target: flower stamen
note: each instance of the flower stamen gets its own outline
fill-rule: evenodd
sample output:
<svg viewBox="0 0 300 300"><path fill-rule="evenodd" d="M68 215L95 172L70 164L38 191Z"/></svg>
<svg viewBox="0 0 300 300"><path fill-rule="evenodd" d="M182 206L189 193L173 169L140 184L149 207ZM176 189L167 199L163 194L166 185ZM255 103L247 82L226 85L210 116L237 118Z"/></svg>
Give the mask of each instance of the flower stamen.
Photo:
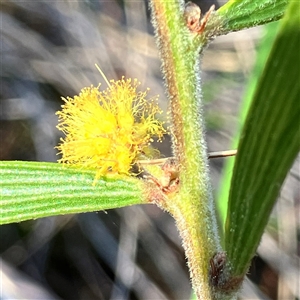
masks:
<svg viewBox="0 0 300 300"><path fill-rule="evenodd" d="M155 118L156 114L162 113L157 104L157 98L147 100L146 98L148 91L138 93L137 88L140 84L137 80L126 79L122 78L121 80L107 82L108 88L103 91L98 90L100 86L83 88L78 96L63 98L64 103L61 110L56 113L60 119L57 128L65 134L65 138L61 138L61 143L57 148L62 156L58 161L61 163L83 167L94 168L96 171L95 180L109 173L125 174L130 175L130 170L136 161L145 157L145 153L149 153L150 144L153 136L157 136L160 140L166 131L163 127L163 123Z"/></svg>

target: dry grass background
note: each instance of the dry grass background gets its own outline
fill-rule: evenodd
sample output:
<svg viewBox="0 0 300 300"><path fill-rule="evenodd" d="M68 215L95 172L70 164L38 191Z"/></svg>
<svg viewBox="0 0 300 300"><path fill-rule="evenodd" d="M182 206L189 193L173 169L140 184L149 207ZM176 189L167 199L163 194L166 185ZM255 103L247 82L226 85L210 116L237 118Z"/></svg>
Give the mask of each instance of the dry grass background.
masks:
<svg viewBox="0 0 300 300"><path fill-rule="evenodd" d="M0 3L1 25L1 132L0 156L2 160L22 160L57 161L55 147L61 135L56 128L57 120L55 113L62 103L59 96L74 96L82 87L106 83L93 65L97 63L108 78L137 77L142 83L142 88L150 87L152 95L160 94L160 106L166 111L168 106L164 90L158 55L154 40L146 1L5 1ZM54 217L1 226L1 299L189 299L191 290L183 250L172 218L151 204L95 213ZM263 37L261 27L218 38L206 49L202 62L203 73L202 77L209 150L214 151L224 150L229 148L238 123L239 104L255 59L257 42ZM299 271L300 233L299 228L300 178L298 157L287 179L249 274L250 280L246 280L240 299L300 299L299 284L300 280ZM224 159L211 160L211 175L214 191L218 191ZM170 142L168 136L161 146L161 153L166 156L171 154ZM198 1L203 11L207 10L213 1Z"/></svg>

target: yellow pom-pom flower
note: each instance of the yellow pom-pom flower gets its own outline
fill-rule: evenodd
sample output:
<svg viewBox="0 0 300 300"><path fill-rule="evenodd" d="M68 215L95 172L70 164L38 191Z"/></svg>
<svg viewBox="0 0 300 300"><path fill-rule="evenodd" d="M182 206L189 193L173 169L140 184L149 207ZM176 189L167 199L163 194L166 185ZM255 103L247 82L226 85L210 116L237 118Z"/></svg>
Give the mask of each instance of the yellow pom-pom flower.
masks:
<svg viewBox="0 0 300 300"><path fill-rule="evenodd" d="M90 87L82 89L79 95L72 98L62 98L65 103L62 106L62 110L57 112L59 119L58 129L62 131L66 135L64 139L61 139L61 144L57 147L62 157L59 162L76 166L92 168L96 169L96 173L95 180L108 173L126 174L130 174L130 169L135 162L149 152L149 144L152 140L152 136L157 136L160 140L165 132L161 122L156 119L155 115L161 112L157 105L157 98L148 100L146 98L148 90L144 92L138 92L137 88L140 84L137 80L123 79L117 81L111 80L108 87L105 91L100 91L98 87Z"/></svg>

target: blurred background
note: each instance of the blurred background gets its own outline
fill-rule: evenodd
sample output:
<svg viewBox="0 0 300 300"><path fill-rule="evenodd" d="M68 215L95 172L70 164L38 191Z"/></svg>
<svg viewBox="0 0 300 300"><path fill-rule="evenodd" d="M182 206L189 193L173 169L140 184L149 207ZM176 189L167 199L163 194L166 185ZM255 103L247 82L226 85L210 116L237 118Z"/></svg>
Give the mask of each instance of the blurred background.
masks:
<svg viewBox="0 0 300 300"><path fill-rule="evenodd" d="M150 96L160 95L160 105L166 114L168 109L157 50L155 44L147 1L114 0L108 1L41 1L5 1L0 4L1 24L0 28L1 40L1 99L0 154L1 160L57 161L55 148L62 134L56 129L57 121L56 113L62 103L61 96L74 96L85 86L101 84L106 89L105 81L95 67L96 62L109 80L124 77L138 78L142 84L140 89L150 88ZM191 291L186 263L180 239L172 218L152 204L98 212L54 217L0 226L1 276L1 299L190 299ZM202 78L208 145L210 152L230 149L239 124L239 110L249 76L255 62L257 46L264 37L264 27L259 27L217 38L206 50L202 58ZM299 222L300 186L300 161L298 156L287 178L241 293L240 299L300 299L299 282L300 227ZM222 182L222 170L226 159L215 159L210 161L211 180L216 198ZM171 156L170 138L166 137L164 143L159 145L162 155ZM220 1L193 1L199 4L204 13L212 4L223 5Z"/></svg>

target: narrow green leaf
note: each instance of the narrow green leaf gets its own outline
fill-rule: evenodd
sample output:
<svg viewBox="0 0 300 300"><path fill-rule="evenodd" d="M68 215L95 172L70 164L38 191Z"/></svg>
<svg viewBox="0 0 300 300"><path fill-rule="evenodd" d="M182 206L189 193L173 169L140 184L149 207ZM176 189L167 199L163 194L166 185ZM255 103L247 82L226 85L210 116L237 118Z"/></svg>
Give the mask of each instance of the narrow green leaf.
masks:
<svg viewBox="0 0 300 300"><path fill-rule="evenodd" d="M300 81L300 57L299 53L300 45L300 2L291 1L287 12L282 22L264 71L257 88L243 131L239 146L234 169L229 199L228 214L226 222L225 247L232 265L233 275L241 275L246 273L250 262L258 245L268 220L269 215L275 202L284 179L300 148Z"/></svg>
<svg viewBox="0 0 300 300"><path fill-rule="evenodd" d="M128 177L106 177L99 179L93 187L95 171L70 168L54 163L29 162L15 161L0 161L0 168L1 199L0 210L0 224L16 222L50 216L94 211L145 203L143 196L143 182L137 179Z"/></svg>
<svg viewBox="0 0 300 300"><path fill-rule="evenodd" d="M267 60L278 29L279 22L272 22L274 23L267 24L264 29L264 37L261 42L257 53L257 57L254 69L251 73L246 91L242 101L239 119L238 130L230 148L235 149L237 148L240 135L241 128L245 121L258 81L264 69ZM233 171L234 161L235 163L235 157L228 157L226 160L221 181L221 185L220 189L218 193L218 197L217 201L219 217L221 221L222 226L224 228L227 214L228 199L231 181L231 175Z"/></svg>
<svg viewBox="0 0 300 300"><path fill-rule="evenodd" d="M219 16L224 19L219 33L218 35L222 34L226 34L230 32L240 30L278 20L282 17L287 6L288 0L230 0L217 11Z"/></svg>

